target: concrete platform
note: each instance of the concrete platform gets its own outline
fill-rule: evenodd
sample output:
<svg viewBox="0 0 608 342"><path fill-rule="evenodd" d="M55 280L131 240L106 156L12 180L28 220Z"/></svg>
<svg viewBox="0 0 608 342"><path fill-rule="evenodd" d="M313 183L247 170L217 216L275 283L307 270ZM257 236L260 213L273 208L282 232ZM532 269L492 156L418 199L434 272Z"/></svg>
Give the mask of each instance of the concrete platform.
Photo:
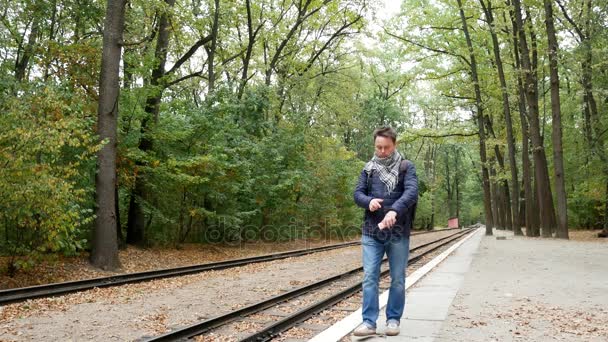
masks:
<svg viewBox="0 0 608 342"><path fill-rule="evenodd" d="M449 257L407 292L406 313L401 322L401 334L394 337L384 336L385 318L383 310L378 321L378 335L364 338L350 337L350 341L481 341L497 342L502 341L587 341L608 342L608 279L608 243L571 241L567 240L515 237L509 231L495 231L493 236L478 235L468 240Z"/></svg>
<svg viewBox="0 0 608 342"><path fill-rule="evenodd" d="M479 231L466 241L445 260L407 291L405 314L401 321L401 333L397 336L384 336L386 317L383 307L380 312L380 316L377 322L377 336L367 337L359 337L351 336L351 341L433 341L438 335L447 316L452 302L459 290L469 269L474 256L483 237L483 231Z"/></svg>
<svg viewBox="0 0 608 342"><path fill-rule="evenodd" d="M495 231L495 235L483 238L476 256L457 296L453 301L446 319L435 341L598 341L608 342L608 245L606 241L587 242L545 238L514 237L510 232ZM496 236L504 236L506 240L497 240Z"/></svg>
<svg viewBox="0 0 608 342"><path fill-rule="evenodd" d="M587 341L608 342L608 245L608 241L585 242L546 238L531 238L516 236L507 231L494 231L494 236L484 236L484 230L480 230L459 247L446 259L407 290L405 314L401 321L401 335L391 337L384 335L386 319L382 307L376 336L362 337L347 336L352 341L480 341L489 342L508 341ZM344 334L322 335L325 339L312 339L316 342L340 340L361 321L359 310L327 330L342 331ZM412 275L408 274L408 279L415 278L418 270Z"/></svg>

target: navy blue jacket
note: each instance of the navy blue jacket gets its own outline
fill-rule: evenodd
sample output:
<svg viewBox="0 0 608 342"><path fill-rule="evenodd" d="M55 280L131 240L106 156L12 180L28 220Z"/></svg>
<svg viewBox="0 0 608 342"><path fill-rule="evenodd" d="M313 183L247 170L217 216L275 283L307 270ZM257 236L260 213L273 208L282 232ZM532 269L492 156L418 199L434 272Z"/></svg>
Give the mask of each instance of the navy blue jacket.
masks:
<svg viewBox="0 0 608 342"><path fill-rule="evenodd" d="M409 237L413 219L415 208L418 198L418 180L415 167L413 163L408 160L406 172L399 173L399 180L395 188L389 195L386 186L379 177L378 172L373 172L370 181L370 188L368 193L368 175L364 169L361 173L354 194L355 203L359 206L365 209L365 214L362 229L363 234L384 240L393 237ZM391 210L397 212L397 220L395 225L391 228L380 230L377 225L383 220L386 213ZM383 199L382 208L373 212L369 211L369 202L375 198Z"/></svg>

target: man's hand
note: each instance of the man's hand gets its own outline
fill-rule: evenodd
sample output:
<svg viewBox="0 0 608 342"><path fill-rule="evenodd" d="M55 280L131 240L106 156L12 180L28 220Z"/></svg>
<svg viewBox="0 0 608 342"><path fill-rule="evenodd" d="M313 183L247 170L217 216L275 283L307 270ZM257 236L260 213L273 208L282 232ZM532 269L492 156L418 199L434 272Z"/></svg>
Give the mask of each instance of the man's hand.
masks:
<svg viewBox="0 0 608 342"><path fill-rule="evenodd" d="M378 226L382 231L382 229L391 228L396 222L396 218L397 214L395 211L391 210L386 214L384 218L378 225Z"/></svg>
<svg viewBox="0 0 608 342"><path fill-rule="evenodd" d="M369 206L370 211L374 212L375 211L381 208L381 204L383 201L383 199L382 199L375 198L370 201Z"/></svg>

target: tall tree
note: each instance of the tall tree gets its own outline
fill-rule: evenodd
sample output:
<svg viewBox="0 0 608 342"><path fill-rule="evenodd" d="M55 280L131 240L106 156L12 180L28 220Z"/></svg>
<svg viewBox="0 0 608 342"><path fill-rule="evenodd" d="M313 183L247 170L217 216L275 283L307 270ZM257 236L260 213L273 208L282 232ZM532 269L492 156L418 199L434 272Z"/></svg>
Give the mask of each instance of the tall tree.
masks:
<svg viewBox="0 0 608 342"><path fill-rule="evenodd" d="M606 189L604 207L604 218L602 235L608 238L608 152L606 152L603 135L606 131L604 130L595 97L593 82L593 77L594 73L593 66L593 54L592 41L596 25L592 25L593 7L593 0L584 0L583 5L579 12L579 16L582 23L576 21L561 0L557 2L565 18L574 30L574 36L577 40L582 50L583 56L581 63L582 74L580 81L583 88L583 99L584 137L589 149L599 158L603 165L602 170L604 176Z"/></svg>
<svg viewBox="0 0 608 342"><path fill-rule="evenodd" d="M545 16L545 20L548 43L548 52L550 63L549 67L550 71L551 93L552 125L553 158L555 185L558 208L558 216L556 237L561 238L568 239L567 202L565 187L565 183L562 140L562 126L560 96L558 65L558 46L554 24L552 2L548 0L544 0Z"/></svg>
<svg viewBox="0 0 608 342"><path fill-rule="evenodd" d="M208 87L210 94L215 89L216 71L214 62L217 49L217 40L219 24L220 2L219 0L214 0L214 11L213 18L211 30L211 43L209 47L205 46L207 52L208 68Z"/></svg>
<svg viewBox="0 0 608 342"><path fill-rule="evenodd" d="M522 148L521 156L522 170L522 177L524 193L524 221L520 223L526 226L526 236L535 237L540 235L537 211L534 193L532 166L530 159L529 147L530 145L529 130L527 108L525 89L523 84L525 78L519 51L519 32L516 21L514 12L512 8L510 0L506 0L506 4L509 8L509 15L512 29L511 34L513 57L515 64L515 68L518 72L516 76L518 106L520 119ZM509 21L505 18L505 22Z"/></svg>
<svg viewBox="0 0 608 342"><path fill-rule="evenodd" d="M26 75L30 60L34 53L34 49L37 43L38 36L41 17L38 16L38 13L33 13L34 17L32 20L32 25L28 37L28 41L22 49L20 48L18 52L16 61L15 66L15 77L17 81L23 81Z"/></svg>
<svg viewBox="0 0 608 342"><path fill-rule="evenodd" d="M160 17L157 30L158 33L154 57L156 62L152 70L150 81L150 85L151 91L146 100L145 108L146 116L142 121L140 130L142 135L139 144L139 149L145 152L152 150L153 141L150 135L150 127L153 123L157 123L163 91L166 87L162 79L165 74L165 67L167 60L168 49L170 37L170 31L169 10L175 5L175 0L165 0L167 7L163 12ZM126 239L128 244L143 244L145 239L145 216L142 202L148 199L144 173L140 171L136 174L135 184L132 190L129 208L127 226L127 237Z"/></svg>
<svg viewBox="0 0 608 342"><path fill-rule="evenodd" d="M469 61L470 73L475 92L476 116L478 127L480 162L481 162L483 185L486 228L486 235L492 235L492 229L494 225L494 221L492 213L492 199L490 185L490 180L487 163L486 146L486 136L484 124L483 108L480 85L477 68L477 64L471 38L469 33L467 21L462 4L462 0L457 0L461 22L467 46L469 51Z"/></svg>
<svg viewBox="0 0 608 342"><path fill-rule="evenodd" d="M168 76L172 76L196 53L198 49L212 40L213 34L199 38L183 55L182 54L168 71L165 67L167 62L171 33L170 11L175 4L175 0L165 0L166 6L158 21L156 46L154 55L155 63L152 69L149 85L150 89L144 108L146 115L141 124L141 136L138 147L141 151L148 152L153 150L153 140L150 134L153 126L158 123L161 102L165 89L190 78L200 76L203 70L197 71L173 80L168 80ZM127 243L142 245L145 241L145 231L146 223L143 202L147 201L149 192L146 186L146 174L141 170L135 176L135 184L132 190L129 206L127 225ZM144 166L140 162L138 166Z"/></svg>
<svg viewBox="0 0 608 342"><path fill-rule="evenodd" d="M530 59L530 50L528 47L524 24L522 17L522 9L520 0L513 0L515 20L518 32L519 44L521 62L525 77L526 101L528 108L529 131L533 147L532 153L534 158L534 167L536 183L536 187L542 230L542 236L546 237L550 237L554 228L555 217L547 164L543 140L541 135L539 118L536 70L535 64L536 58ZM531 53L536 54L535 49Z"/></svg>
<svg viewBox="0 0 608 342"><path fill-rule="evenodd" d="M296 17L289 30L283 37L274 49L270 48L271 41L265 41L264 46L264 53L266 65L265 76L265 85L271 85L272 75L276 70L280 61L289 55L284 53L284 51L288 46L288 45L301 29L305 22L333 0L324 0L316 6L314 0L305 0L303 1L298 1L292 5L295 7ZM278 20L273 23L276 28L282 20L283 21L290 8L283 7Z"/></svg>
<svg viewBox="0 0 608 342"><path fill-rule="evenodd" d="M97 132L101 140L107 142L98 153L98 171L96 175L96 197L97 207L93 243L91 255L91 262L94 266L107 270L114 270L120 266L118 255L117 230L116 195L115 188L116 184L117 126L119 94L120 87L119 80L119 72L122 40L124 28L126 0L108 0L104 28L102 61L100 77Z"/></svg>
<svg viewBox="0 0 608 342"><path fill-rule="evenodd" d="M247 19L247 44L246 51L242 58L242 73L241 78L238 89L238 98L241 99L243 95L245 87L247 83L251 77L249 74L249 69L253 53L253 49L258 36L265 22L262 18L263 11L261 11L258 25L254 27L251 0L246 0L245 5L246 5ZM237 32L239 27L237 23Z"/></svg>
<svg viewBox="0 0 608 342"><path fill-rule="evenodd" d="M516 154L511 113L509 98L508 88L502 60L500 53L500 42L499 44L492 8L492 1L488 0L487 5L485 4L485 0L479 0L485 15L490 30L490 34L492 39L494 58L500 84L503 104L503 111L507 134L507 142L509 154L509 163L511 174L511 205L513 230L515 235L522 235L519 219L519 192L518 171L516 159Z"/></svg>

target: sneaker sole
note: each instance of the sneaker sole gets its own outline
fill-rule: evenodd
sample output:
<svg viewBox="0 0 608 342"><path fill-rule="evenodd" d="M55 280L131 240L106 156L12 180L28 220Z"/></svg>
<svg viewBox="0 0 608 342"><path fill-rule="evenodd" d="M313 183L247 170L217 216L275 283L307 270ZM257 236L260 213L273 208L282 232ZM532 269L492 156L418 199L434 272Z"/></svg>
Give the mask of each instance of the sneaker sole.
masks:
<svg viewBox="0 0 608 342"><path fill-rule="evenodd" d="M359 337L371 336L376 335L376 334L375 330L374 332L364 333L360 333L354 332L353 335Z"/></svg>

